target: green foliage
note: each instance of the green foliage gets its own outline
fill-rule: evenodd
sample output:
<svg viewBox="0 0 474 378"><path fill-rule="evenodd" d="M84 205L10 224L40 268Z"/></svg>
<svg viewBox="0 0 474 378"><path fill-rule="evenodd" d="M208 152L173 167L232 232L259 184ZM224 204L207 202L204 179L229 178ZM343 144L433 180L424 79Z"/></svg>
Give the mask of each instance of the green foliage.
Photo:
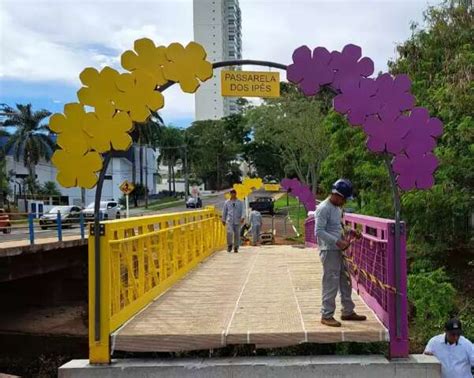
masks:
<svg viewBox="0 0 474 378"><path fill-rule="evenodd" d="M389 64L392 73L407 73L413 81L413 91L419 104L428 107L431 115L439 117L444 123L444 133L438 144L436 154L440 160L440 166L436 174L436 184L431 190L404 193L402 200L404 216L409 226L409 245L412 258L422 258L426 264L430 260L432 269L444 265L446 256L457 251L470 248L473 229L469 227L469 218L474 206L474 139L474 80L474 14L471 7L467 8L465 2L455 2L439 7L430 7L425 14L426 30L415 27L409 40L398 46L399 58Z"/></svg>
<svg viewBox="0 0 474 378"><path fill-rule="evenodd" d="M35 175L35 167L41 158L49 160L54 150L54 143L48 133L48 127L42 122L52 114L46 110L33 111L31 104L23 105L18 103L15 109L3 103L0 107L0 111L6 114L0 123L1 127L10 127L14 128L14 132L8 136L8 140L5 146L5 152L13 151L14 158L18 161L21 160L28 169L30 180L30 185L28 185L32 194L36 193L38 186L34 185Z"/></svg>
<svg viewBox="0 0 474 378"><path fill-rule="evenodd" d="M249 130L241 114L236 114L217 120L195 121L186 131L186 137L189 148L189 154L188 158L191 165L192 171L194 176L203 180L210 189L221 189L240 181L240 172L236 164L238 160L242 160L242 154L244 150L244 144L249 141Z"/></svg>
<svg viewBox="0 0 474 378"><path fill-rule="evenodd" d="M61 193L55 181L46 181L40 188L39 190L40 194L52 196L59 196L62 194Z"/></svg>
<svg viewBox="0 0 474 378"><path fill-rule="evenodd" d="M418 331L416 334L422 343L426 342L435 332L442 330L443 325L452 314L455 308L455 297L456 291L450 282L448 276L442 268L431 272L411 274L408 277L408 291L409 301L414 305L414 317Z"/></svg>
<svg viewBox="0 0 474 378"><path fill-rule="evenodd" d="M265 100L264 104L246 111L247 124L252 128L254 137L254 144L249 151L252 155L260 177L270 174L281 176L282 171L288 176L297 176L299 180L311 185L315 192L318 185L321 164L327 154L326 132L323 126L328 100L324 95L319 97L304 97L293 84L281 83L282 96L278 98ZM266 153L268 161L260 163L257 159ZM273 165L277 167L273 172L269 172Z"/></svg>

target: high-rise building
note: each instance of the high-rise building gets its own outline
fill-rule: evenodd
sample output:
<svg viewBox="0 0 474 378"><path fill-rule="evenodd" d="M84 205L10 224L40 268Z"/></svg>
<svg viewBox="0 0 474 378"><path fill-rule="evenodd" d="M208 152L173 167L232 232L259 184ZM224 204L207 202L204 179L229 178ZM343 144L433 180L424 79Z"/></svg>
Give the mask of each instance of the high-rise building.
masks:
<svg viewBox="0 0 474 378"><path fill-rule="evenodd" d="M241 13L238 0L193 0L193 8L194 40L202 45L208 54L207 59L212 62L242 59L241 23ZM221 96L220 81L220 73L221 69L215 69L211 79L203 83L195 95L195 120L215 119L219 119L225 116L239 111L236 98L226 98Z"/></svg>

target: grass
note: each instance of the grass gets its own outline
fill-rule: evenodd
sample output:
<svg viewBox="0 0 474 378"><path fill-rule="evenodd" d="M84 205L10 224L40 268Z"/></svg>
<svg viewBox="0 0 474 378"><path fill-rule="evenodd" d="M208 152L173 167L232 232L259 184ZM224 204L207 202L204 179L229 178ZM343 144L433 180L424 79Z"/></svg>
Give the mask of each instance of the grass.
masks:
<svg viewBox="0 0 474 378"><path fill-rule="evenodd" d="M171 207L173 207L180 204L184 204L184 199L178 199L175 197L166 197L150 202L147 209L146 208L142 206L136 209L141 209L145 211L151 211L165 209Z"/></svg>
<svg viewBox="0 0 474 378"><path fill-rule="evenodd" d="M303 205L295 197L289 196L284 195L275 202L274 206L276 211L284 214L287 212L293 224L297 230L300 235L304 235L304 222L307 216L307 212Z"/></svg>

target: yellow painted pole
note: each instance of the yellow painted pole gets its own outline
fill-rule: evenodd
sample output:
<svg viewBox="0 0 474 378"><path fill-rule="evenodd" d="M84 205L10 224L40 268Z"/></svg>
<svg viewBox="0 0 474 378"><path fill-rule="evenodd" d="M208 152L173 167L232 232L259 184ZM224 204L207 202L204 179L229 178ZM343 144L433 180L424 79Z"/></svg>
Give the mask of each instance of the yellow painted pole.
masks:
<svg viewBox="0 0 474 378"><path fill-rule="evenodd" d="M110 338L110 306L111 302L110 283L110 262L109 255L110 253L109 238L107 234L107 227L105 224L105 236L100 236L101 266L100 278L101 298L101 304L100 319L101 325L100 330L100 337L98 341L95 340L94 330L95 318L95 289L96 285L95 280L95 259L94 236L90 235L88 244L89 276L89 359L91 364L109 364L111 360L110 345L109 336Z"/></svg>

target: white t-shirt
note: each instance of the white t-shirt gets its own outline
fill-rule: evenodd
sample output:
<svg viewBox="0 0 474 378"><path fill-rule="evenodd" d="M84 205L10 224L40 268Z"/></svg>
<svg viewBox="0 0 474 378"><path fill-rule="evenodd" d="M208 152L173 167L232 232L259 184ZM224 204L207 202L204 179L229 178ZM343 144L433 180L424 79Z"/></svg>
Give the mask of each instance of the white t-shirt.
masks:
<svg viewBox="0 0 474 378"><path fill-rule="evenodd" d="M474 366L474 346L469 340L462 336L460 338L457 344L451 344L447 343L445 333L432 338L428 343L425 349L425 353L431 353L439 360L442 366L442 378L472 378L471 370L471 366Z"/></svg>

